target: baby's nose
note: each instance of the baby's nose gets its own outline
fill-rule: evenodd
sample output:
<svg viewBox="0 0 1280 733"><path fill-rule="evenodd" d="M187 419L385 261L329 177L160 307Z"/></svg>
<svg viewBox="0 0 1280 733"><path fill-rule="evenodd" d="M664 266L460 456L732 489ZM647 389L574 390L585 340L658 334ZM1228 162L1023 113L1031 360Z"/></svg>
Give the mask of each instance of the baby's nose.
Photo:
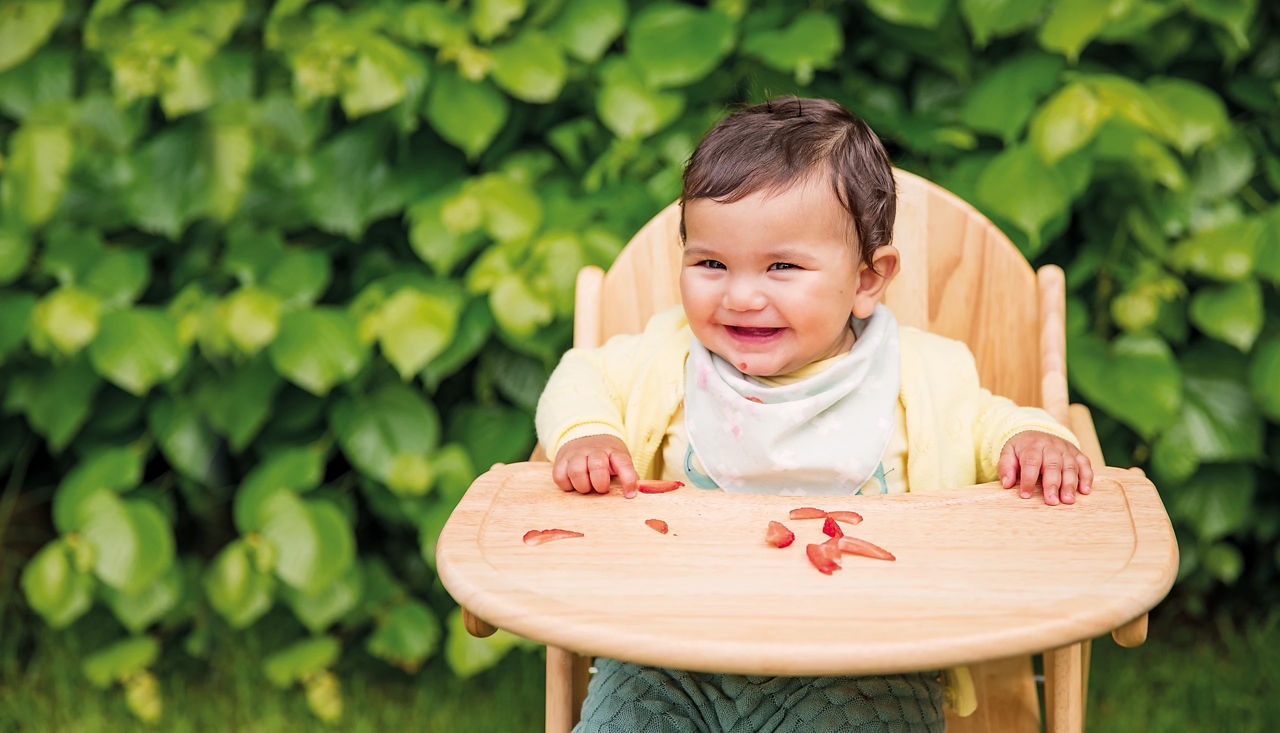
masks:
<svg viewBox="0 0 1280 733"><path fill-rule="evenodd" d="M724 295L724 307L730 310L741 311L759 310L764 307L767 302L767 296L755 278L739 277L733 279L729 282Z"/></svg>

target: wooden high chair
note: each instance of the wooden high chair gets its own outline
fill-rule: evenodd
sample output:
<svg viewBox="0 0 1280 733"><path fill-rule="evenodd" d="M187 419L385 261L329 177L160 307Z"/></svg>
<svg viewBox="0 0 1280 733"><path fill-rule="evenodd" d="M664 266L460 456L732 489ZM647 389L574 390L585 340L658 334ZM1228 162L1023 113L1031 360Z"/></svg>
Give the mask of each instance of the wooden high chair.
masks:
<svg viewBox="0 0 1280 733"><path fill-rule="evenodd" d="M976 359L982 385L1023 405L1040 405L1075 432L1095 468L1094 492L1071 506L1048 507L991 484L930 493L838 499L731 495L692 489L634 498L567 494L554 487L546 462L498 466L477 479L446 524L436 549L440 578L464 610L470 632L484 636L498 626L547 644L547 731L568 731L577 719L585 692L591 655L678 668L750 674L882 674L969 664L979 701L975 715L949 719L949 731L1004 733L1041 730L1040 710L1030 653L1043 652L1048 731L1082 731L1090 639L1110 631L1121 646L1136 646L1146 638L1146 612L1168 593L1177 570L1177 544L1157 491L1139 470L1106 468L1087 407L1068 404L1064 330L1065 284L1061 268L1047 265L1035 273L1012 243L980 213L954 195L916 175L896 170L899 197L894 242L901 252L902 269L885 296L898 321L967 343ZM577 346L596 346L614 334L639 332L654 312L678 303L679 207L673 203L648 222L608 270L585 267L577 282L574 341ZM895 552L895 564L847 558L842 572L821 576L804 559L803 544L826 539L795 521L796 543L782 551L764 545L764 527L798 505L857 509L867 520L850 532ZM530 547L520 541L524 531L551 527L583 531L585 537ZM661 536L642 524L647 517L666 520L672 533Z"/></svg>

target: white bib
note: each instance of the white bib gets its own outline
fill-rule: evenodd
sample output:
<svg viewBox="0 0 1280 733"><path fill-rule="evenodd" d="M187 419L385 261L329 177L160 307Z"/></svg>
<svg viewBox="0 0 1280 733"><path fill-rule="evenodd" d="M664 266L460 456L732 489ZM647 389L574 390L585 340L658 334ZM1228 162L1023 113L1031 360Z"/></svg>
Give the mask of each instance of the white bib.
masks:
<svg viewBox="0 0 1280 733"><path fill-rule="evenodd" d="M876 471L890 439L900 382L898 325L890 310L879 304L868 319L850 319L857 338L851 350L828 369L791 384L769 387L747 376L693 339L685 373L685 418L690 446L706 474L727 492L786 495L845 495L855 493Z"/></svg>

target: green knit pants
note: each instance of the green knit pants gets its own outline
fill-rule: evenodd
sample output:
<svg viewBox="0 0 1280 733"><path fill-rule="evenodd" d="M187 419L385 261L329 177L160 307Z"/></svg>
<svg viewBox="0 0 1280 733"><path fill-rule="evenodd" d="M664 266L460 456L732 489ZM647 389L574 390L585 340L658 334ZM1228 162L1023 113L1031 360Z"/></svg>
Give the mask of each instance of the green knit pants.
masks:
<svg viewBox="0 0 1280 733"><path fill-rule="evenodd" d="M934 673L860 677L774 677L700 673L643 666L599 657L575 733L938 733L945 730L942 684Z"/></svg>

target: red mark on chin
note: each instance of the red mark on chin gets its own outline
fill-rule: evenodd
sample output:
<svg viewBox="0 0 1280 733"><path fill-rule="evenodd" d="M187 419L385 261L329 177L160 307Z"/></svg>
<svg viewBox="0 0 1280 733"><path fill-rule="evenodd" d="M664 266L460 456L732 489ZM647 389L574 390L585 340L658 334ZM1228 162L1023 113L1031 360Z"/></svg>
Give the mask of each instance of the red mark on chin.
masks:
<svg viewBox="0 0 1280 733"><path fill-rule="evenodd" d="M747 363L743 362L742 362L738 364L740 371L745 371L748 367Z"/></svg>

